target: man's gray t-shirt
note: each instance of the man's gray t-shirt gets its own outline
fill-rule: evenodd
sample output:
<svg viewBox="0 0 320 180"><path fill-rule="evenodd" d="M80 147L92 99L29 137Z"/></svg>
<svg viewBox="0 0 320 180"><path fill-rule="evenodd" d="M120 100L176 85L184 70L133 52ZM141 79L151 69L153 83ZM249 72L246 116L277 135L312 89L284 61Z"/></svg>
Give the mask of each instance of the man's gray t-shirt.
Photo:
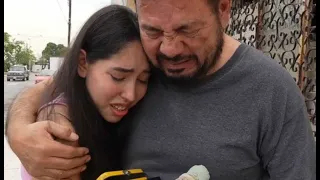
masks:
<svg viewBox="0 0 320 180"><path fill-rule="evenodd" d="M151 81L147 94L142 102L138 105L134 115L130 115L128 120L133 122L132 131L126 153L126 162L127 168L142 168L150 177L159 176L165 180L174 180L194 165L201 164L207 167L213 180L256 180L261 179L284 180L308 180L315 179L315 143L305 107L304 99L298 87L288 72L273 60L268 58L259 51L249 46L242 44L227 63L219 70L204 81L185 86L175 85L156 75Z"/></svg>

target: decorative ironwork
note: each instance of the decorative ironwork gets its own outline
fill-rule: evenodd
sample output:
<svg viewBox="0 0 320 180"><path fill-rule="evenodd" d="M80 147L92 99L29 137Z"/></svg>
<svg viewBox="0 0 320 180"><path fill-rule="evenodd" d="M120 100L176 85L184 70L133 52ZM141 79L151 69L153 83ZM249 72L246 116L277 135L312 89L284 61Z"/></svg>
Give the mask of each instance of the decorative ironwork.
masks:
<svg viewBox="0 0 320 180"><path fill-rule="evenodd" d="M245 0L234 0L231 12L231 19L226 31L229 34L240 41L250 45L260 50L275 60L290 73L300 88L305 97L306 105L312 125L315 132L316 120L316 40L315 25L313 19L315 16L315 0L257 0L253 1Z"/></svg>

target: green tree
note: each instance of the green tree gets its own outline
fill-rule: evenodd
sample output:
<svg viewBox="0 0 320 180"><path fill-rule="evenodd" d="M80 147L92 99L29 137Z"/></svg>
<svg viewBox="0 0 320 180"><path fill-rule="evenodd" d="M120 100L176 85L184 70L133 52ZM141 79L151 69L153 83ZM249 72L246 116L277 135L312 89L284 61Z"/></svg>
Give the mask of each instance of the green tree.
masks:
<svg viewBox="0 0 320 180"><path fill-rule="evenodd" d="M67 47L63 46L65 45L59 44L57 46L57 44L50 42L46 45L46 46L44 50L42 52L42 58L48 61L50 57L59 57L64 56L67 50Z"/></svg>
<svg viewBox="0 0 320 180"><path fill-rule="evenodd" d="M47 66L45 65L49 65L49 61L50 57L60 57L64 56L68 49L68 48L66 47L62 44L57 44L50 42L48 42L44 50L42 52L42 57L40 58L42 66L42 70L43 69Z"/></svg>
<svg viewBox="0 0 320 180"><path fill-rule="evenodd" d="M17 40L11 38L10 34L6 32L4 32L4 71L7 71L12 65L17 64L23 64L28 66L32 64L32 62L36 59L33 52L30 48L27 48L25 42L21 41L15 41Z"/></svg>
<svg viewBox="0 0 320 180"><path fill-rule="evenodd" d="M44 69L46 68L47 64L47 60L42 57L40 57L40 58L37 62L38 65L41 65L41 68Z"/></svg>
<svg viewBox="0 0 320 180"><path fill-rule="evenodd" d="M26 65L28 66L28 69L30 69L29 65L30 66L35 62L36 58L34 55L33 51L30 48L26 47L21 49L15 54L15 59L17 64L21 64Z"/></svg>
<svg viewBox="0 0 320 180"><path fill-rule="evenodd" d="M4 32L4 71L7 71L10 67L14 60L13 56L14 48L15 48L14 45L11 40L11 36L6 32Z"/></svg>

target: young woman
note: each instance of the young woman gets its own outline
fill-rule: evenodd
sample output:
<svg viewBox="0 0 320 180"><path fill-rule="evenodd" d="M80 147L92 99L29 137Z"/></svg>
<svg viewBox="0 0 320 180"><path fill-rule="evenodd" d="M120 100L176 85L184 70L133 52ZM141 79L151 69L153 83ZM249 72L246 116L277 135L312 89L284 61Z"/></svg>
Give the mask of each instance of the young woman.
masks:
<svg viewBox="0 0 320 180"><path fill-rule="evenodd" d="M118 134L119 122L138 101L142 99L145 94L147 89L148 79L150 74L147 59L142 48L136 16L132 11L125 7L117 5L112 5L104 8L92 15L84 25L75 40L62 65L49 84L47 93L44 96L44 104L39 110L38 119L44 120L45 119L55 121L61 124L68 124L79 136L79 142L72 145L76 146L79 145L87 147L90 149L91 160L88 162L86 170L80 175L70 178L75 179L91 180L95 179L103 172L121 169L121 141ZM30 178L23 168L23 180Z"/></svg>

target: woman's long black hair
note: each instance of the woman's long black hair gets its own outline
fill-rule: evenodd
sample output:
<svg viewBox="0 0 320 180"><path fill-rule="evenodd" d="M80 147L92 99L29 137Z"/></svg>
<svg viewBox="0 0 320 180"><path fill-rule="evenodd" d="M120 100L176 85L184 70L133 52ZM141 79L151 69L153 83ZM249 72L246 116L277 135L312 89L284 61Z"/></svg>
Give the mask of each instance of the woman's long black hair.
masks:
<svg viewBox="0 0 320 180"><path fill-rule="evenodd" d="M89 95L88 91L86 87L85 80L78 75L78 66L80 51L82 49L86 51L87 55L86 59L88 63L93 63L98 60L108 58L117 53L129 43L135 41L140 41L140 37L138 23L135 13L126 7L118 5L111 5L101 9L92 15L83 26L75 40L71 48L68 52L60 68L54 77L50 92L50 96L44 96L51 98L44 100L47 102L53 99L63 92L67 101L69 112L69 116L77 134L79 135L79 145L89 148L91 159L87 165L87 169L81 175L81 179L96 179L102 173L106 171L117 170L122 169L121 159L122 145L123 141L119 139L118 128L119 124L111 124L102 118Z"/></svg>

